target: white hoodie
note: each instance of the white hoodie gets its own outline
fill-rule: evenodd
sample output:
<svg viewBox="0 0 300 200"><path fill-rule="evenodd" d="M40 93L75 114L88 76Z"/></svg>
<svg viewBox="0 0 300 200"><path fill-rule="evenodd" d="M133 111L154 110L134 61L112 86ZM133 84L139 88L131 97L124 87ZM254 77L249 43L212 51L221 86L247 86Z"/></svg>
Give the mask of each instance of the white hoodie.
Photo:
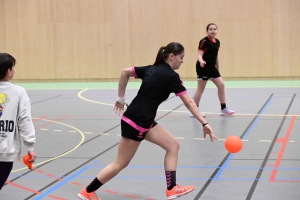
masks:
<svg viewBox="0 0 300 200"><path fill-rule="evenodd" d="M34 126L33 125L31 115L31 107L30 100L25 89L19 86L14 85L9 82L0 82L0 161L14 161L19 159L21 151L21 138L28 151L33 150L33 145L36 139Z"/></svg>

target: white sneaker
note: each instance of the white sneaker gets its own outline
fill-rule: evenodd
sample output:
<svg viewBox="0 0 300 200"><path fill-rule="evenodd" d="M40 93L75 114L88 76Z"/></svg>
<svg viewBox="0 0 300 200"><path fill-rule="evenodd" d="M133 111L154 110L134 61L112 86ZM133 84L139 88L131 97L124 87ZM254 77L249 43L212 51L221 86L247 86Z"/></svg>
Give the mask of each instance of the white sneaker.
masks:
<svg viewBox="0 0 300 200"><path fill-rule="evenodd" d="M201 114L204 119L206 116L206 114L202 113ZM190 114L190 117L193 118L194 118L194 116L191 112Z"/></svg>
<svg viewBox="0 0 300 200"><path fill-rule="evenodd" d="M227 115L231 115L235 113L236 112L232 110L228 107L225 107L222 111L221 109L221 114L220 115L222 116Z"/></svg>

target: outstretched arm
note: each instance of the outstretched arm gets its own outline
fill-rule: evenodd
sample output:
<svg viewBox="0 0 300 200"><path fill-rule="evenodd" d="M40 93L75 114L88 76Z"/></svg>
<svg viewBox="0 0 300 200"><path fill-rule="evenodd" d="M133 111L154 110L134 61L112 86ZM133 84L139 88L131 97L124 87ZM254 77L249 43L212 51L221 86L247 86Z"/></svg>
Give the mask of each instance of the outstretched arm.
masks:
<svg viewBox="0 0 300 200"><path fill-rule="evenodd" d="M193 100L192 99L188 94L184 94L180 96L180 97L186 107L194 116L202 125L203 126L203 130L204 138L206 138L206 134L209 134L211 141L218 138L214 135L213 131L206 121L202 116L200 111Z"/></svg>

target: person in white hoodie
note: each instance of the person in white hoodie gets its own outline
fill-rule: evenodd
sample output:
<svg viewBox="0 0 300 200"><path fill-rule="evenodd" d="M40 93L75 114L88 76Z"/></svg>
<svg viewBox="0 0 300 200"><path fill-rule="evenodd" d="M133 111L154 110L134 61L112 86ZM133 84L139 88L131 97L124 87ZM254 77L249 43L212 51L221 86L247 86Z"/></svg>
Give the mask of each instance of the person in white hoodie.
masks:
<svg viewBox="0 0 300 200"><path fill-rule="evenodd" d="M31 158L30 162L34 163L36 156L33 146L36 140L35 131L32 120L31 115L31 107L30 100L25 89L19 86L10 83L10 81L13 77L15 72L15 67L16 61L14 57L9 54L5 53L0 53L0 190L1 190L13 168L13 162L20 159L21 149L21 140L22 140Z"/></svg>

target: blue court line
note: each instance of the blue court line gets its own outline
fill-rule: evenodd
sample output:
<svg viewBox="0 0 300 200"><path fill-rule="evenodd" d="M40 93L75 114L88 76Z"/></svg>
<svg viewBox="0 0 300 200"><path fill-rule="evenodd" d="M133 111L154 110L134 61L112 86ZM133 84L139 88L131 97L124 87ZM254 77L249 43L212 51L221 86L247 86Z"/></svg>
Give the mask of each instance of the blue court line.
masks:
<svg viewBox="0 0 300 200"><path fill-rule="evenodd" d="M259 169L268 170L275 170L273 169L282 170L300 170L300 168L298 167L292 168L294 167L280 167L276 168L271 166L269 167L264 167L248 166L228 166L227 169L232 169L245 170L249 170L253 169L254 170L261 170ZM215 169L220 168L222 167L214 166L177 166L178 169ZM164 166L135 166L131 165L133 166L127 166L126 169L151 169L155 168L160 169L164 168ZM102 165L100 166L90 166L90 168L104 168L107 166Z"/></svg>
<svg viewBox="0 0 300 200"><path fill-rule="evenodd" d="M230 170L259 170L261 169L267 171L269 170L272 171L275 169L279 171L300 171L300 168L284 167L274 168L276 167L268 167L260 168L262 167L240 166L229 166L225 169ZM50 179L57 178L55 179L61 178L63 179L67 177L61 176L50 177L43 175L26 175L26 178L33 179ZM215 166L181 166L177 168L190 169L216 169L221 167ZM127 169L152 169L152 166L128 166ZM9 176L11 178L15 178L20 176L23 174L18 174L14 173ZM106 166L96 166L98 167L93 166L89 166L89 168L93 168L102 169ZM90 178L95 176L76 176L79 178ZM163 166L158 167L163 170L164 166Z"/></svg>
<svg viewBox="0 0 300 200"><path fill-rule="evenodd" d="M59 188L60 187L74 178L85 171L90 168L90 166L86 166L69 177L65 179L64 179L56 185L44 192L39 196L33 200L39 200L43 198Z"/></svg>
<svg viewBox="0 0 300 200"><path fill-rule="evenodd" d="M100 168L100 166L97 167L93 166L86 166L84 167L72 175L67 178L66 178L61 181L56 185L47 190L40 195L35 198L34 200L40 200L45 197L47 196L62 186L76 177L79 178L93 178L96 176L78 176L82 173L87 170L91 168ZM152 180L165 180L165 177L150 177L132 176L117 176L114 178L121 179L133 179ZM262 180L269 181L269 178L262 178L258 179L252 178L221 178L217 180L223 181L221 180L239 180L237 181L243 180L247 180L251 181L256 180ZM176 178L179 180L212 180L216 178L200 178L202 177L196 178L186 178L182 177L184 178ZM300 177L299 179L295 178L291 179L286 179L282 178L276 180L293 181L300 181ZM299 168L295 168L295 169L300 170ZM148 167L151 168L151 166ZM161 166L156 166L159 167Z"/></svg>
<svg viewBox="0 0 300 200"><path fill-rule="evenodd" d="M279 168L272 167L268 167L260 168L262 167L243 166L229 166L225 169L228 170L261 170L261 169L266 171L270 170L272 171L275 169L279 171L300 171L300 168L284 167L277 167ZM180 166L177 168L188 169L217 169L222 167L214 166ZM57 178L55 179L61 178L63 179L67 177L61 176L50 177L43 175L26 175L26 178L33 179L50 179ZM152 166L128 166L125 168L130 169L151 169L154 167ZM14 173L9 176L11 178L15 178L20 176L23 174L18 174ZM89 168L95 168L102 169L107 166L89 166ZM95 176L78 176L78 178L90 178ZM162 169L165 167L163 166L157 166L156 168Z"/></svg>
<svg viewBox="0 0 300 200"><path fill-rule="evenodd" d="M272 96L262 110L258 115L258 116L252 124L246 133L243 137L242 140L246 140L248 136L260 118L261 116L261 114L263 114L268 107L271 102L272 102L273 98L273 96Z"/></svg>
<svg viewBox="0 0 300 200"><path fill-rule="evenodd" d="M268 107L272 101L273 100L273 96L272 96L265 105L258 115L255 120L251 125L243 137L242 140L245 140L253 129L254 127L257 123L260 118L261 114L263 114ZM219 179L220 175L222 174L224 170L227 166L231 160L234 155L235 154L230 154L230 155L226 161L222 166L220 169L217 173L214 179Z"/></svg>

